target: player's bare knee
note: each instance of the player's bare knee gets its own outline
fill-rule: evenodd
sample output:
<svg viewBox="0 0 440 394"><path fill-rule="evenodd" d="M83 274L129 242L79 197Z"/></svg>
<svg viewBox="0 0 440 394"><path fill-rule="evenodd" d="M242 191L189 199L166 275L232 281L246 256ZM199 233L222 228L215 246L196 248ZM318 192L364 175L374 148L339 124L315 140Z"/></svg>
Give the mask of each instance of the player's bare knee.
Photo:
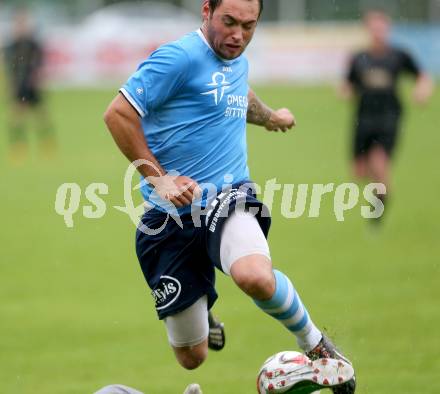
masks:
<svg viewBox="0 0 440 394"><path fill-rule="evenodd" d="M173 349L175 350L176 357L180 365L184 368L188 370L193 370L198 368L204 362L207 357L208 352L206 347L200 348L195 349L185 348L185 350L177 348Z"/></svg>
<svg viewBox="0 0 440 394"><path fill-rule="evenodd" d="M243 291L252 298L260 300L270 299L275 291L275 281L272 270L272 267L269 259L264 256L253 256L241 259L232 266L231 273L235 282L240 288Z"/></svg>
<svg viewBox="0 0 440 394"><path fill-rule="evenodd" d="M180 365L185 369L188 370L194 370L198 368L203 362L204 361L203 359L189 358L179 358L178 360Z"/></svg>

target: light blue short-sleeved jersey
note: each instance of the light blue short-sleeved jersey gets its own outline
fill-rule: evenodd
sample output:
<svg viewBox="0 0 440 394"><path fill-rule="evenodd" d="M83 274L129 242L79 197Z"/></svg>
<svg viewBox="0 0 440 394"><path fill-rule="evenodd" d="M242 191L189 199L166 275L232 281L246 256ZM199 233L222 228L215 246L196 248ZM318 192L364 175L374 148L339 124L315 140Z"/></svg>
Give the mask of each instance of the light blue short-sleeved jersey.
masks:
<svg viewBox="0 0 440 394"><path fill-rule="evenodd" d="M176 171L181 175L187 176L200 183L212 183L220 190L223 184L225 175L232 175L234 184L249 179L249 171L247 165L246 127L248 84L248 61L243 55L233 60L225 60L217 57L200 30L183 37L179 40L165 45L156 50L138 69L130 78L120 91L142 117L142 127L149 147L161 165L167 172ZM150 197L153 188L146 182L141 190L145 199L155 204Z"/></svg>

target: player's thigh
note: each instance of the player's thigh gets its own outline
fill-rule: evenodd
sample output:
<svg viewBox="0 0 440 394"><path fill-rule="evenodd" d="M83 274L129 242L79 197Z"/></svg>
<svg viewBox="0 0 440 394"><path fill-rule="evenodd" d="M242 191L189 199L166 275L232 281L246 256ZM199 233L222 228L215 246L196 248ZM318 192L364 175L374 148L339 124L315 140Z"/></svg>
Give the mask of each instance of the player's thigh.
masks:
<svg viewBox="0 0 440 394"><path fill-rule="evenodd" d="M194 369L200 366L206 358L208 353L208 343L209 327L208 320L207 297L204 296L195 303L183 311L165 318L164 320L167 332L169 342L172 347L178 361L185 369Z"/></svg>
<svg viewBox="0 0 440 394"><path fill-rule="evenodd" d="M256 269L264 269L264 266L268 265L271 271L271 261L269 245L256 217L248 212L232 212L222 228L220 246L220 258L223 272L230 275L232 266L238 262L246 262L247 265L254 265Z"/></svg>
<svg viewBox="0 0 440 394"><path fill-rule="evenodd" d="M400 130L400 122L398 118L393 118L384 123L384 127L381 133L377 137L377 145L381 146L385 157L381 157L384 161L388 161L387 159L391 158L394 152L399 140ZM375 152L376 156L380 156L381 152Z"/></svg>
<svg viewBox="0 0 440 394"><path fill-rule="evenodd" d="M164 319L169 316L173 316L187 309L204 296L207 296L207 309L211 308L217 297L214 286L215 280L215 273L213 264L207 258L200 229L196 228L191 219L182 215L183 229L172 219L167 220L167 215L155 212L148 212L143 217L136 234L136 251L143 274L151 290L151 294L155 302L155 306L159 319ZM161 231L153 231L149 229L161 229Z"/></svg>
<svg viewBox="0 0 440 394"><path fill-rule="evenodd" d="M209 332L208 315L208 307L207 296L203 296L193 304L184 310L178 313L169 316L164 319L166 329L169 343L174 349L185 351L185 348L191 348L204 343L208 337Z"/></svg>
<svg viewBox="0 0 440 394"><path fill-rule="evenodd" d="M362 161L362 159L368 152L371 147L372 143L372 139L374 134L374 129L370 123L366 120L360 119L356 125L354 130L353 141L352 150L353 148L353 156L355 161Z"/></svg>
<svg viewBox="0 0 440 394"><path fill-rule="evenodd" d="M363 153L358 153L360 154L355 155L353 159L352 169L353 173L354 176L358 178L364 178L368 177L369 173L368 168L368 158L367 154Z"/></svg>

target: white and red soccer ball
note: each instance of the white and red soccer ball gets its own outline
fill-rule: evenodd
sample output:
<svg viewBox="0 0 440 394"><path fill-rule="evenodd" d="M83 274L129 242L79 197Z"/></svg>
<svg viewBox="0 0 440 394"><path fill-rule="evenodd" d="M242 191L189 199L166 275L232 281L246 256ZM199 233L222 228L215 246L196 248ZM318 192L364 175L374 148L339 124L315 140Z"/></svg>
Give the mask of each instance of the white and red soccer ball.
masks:
<svg viewBox="0 0 440 394"><path fill-rule="evenodd" d="M257 389L259 394L266 394L271 393L274 388L272 386L271 379L276 376L283 373L283 369L290 369L296 365L299 367L306 365L312 361L305 355L295 351L282 351L268 358L264 363L259 372L257 379ZM283 391L278 388L277 393L286 393L291 389L286 387L285 391Z"/></svg>

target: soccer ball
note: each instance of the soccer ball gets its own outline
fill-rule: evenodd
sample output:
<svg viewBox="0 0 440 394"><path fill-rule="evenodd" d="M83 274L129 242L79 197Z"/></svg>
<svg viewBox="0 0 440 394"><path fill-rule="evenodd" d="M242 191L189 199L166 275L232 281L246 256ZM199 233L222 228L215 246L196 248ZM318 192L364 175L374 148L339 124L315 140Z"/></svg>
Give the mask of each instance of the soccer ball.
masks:
<svg viewBox="0 0 440 394"><path fill-rule="evenodd" d="M295 351L282 351L268 358L264 363L259 372L257 379L257 389L259 394L267 394L272 393L276 387L277 393L289 393L292 387L286 387L283 392L282 381L275 387L273 379L284 374L284 370L288 369L291 370L296 368L300 369L309 364L312 361L305 355Z"/></svg>

